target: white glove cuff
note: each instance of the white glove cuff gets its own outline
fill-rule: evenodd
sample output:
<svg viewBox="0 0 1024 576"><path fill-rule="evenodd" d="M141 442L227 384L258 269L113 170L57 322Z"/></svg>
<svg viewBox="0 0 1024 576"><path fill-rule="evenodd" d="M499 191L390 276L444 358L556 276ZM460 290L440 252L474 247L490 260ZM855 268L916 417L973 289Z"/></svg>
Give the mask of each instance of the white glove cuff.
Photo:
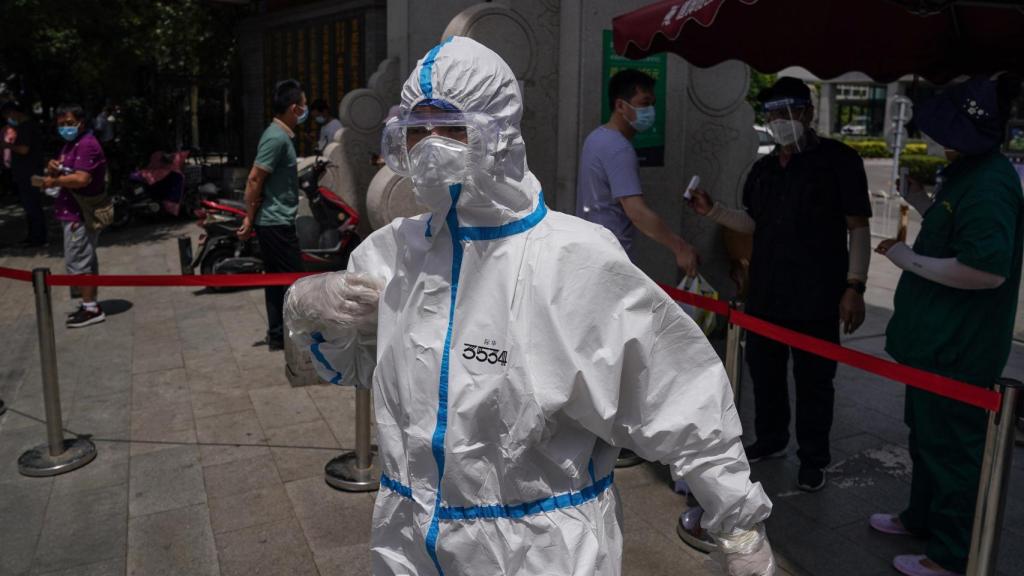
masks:
<svg viewBox="0 0 1024 576"><path fill-rule="evenodd" d="M871 255L870 228L866 226L855 228L849 231L849 262L847 279L866 282L867 278Z"/></svg>
<svg viewBox="0 0 1024 576"><path fill-rule="evenodd" d="M895 265L900 268L905 270L908 269L915 253L909 246L902 242L898 242L892 246L886 251L885 256Z"/></svg>
<svg viewBox="0 0 1024 576"><path fill-rule="evenodd" d="M756 228L756 223L745 210L729 208L724 206L720 202L715 202L713 206L706 216L719 224L737 232L745 234L752 234Z"/></svg>
<svg viewBox="0 0 1024 576"><path fill-rule="evenodd" d="M1005 277L976 269L959 262L956 258L937 258L922 256L916 253L904 243L897 243L886 252L886 256L896 265L902 269L913 273L926 279L948 287L967 290L983 290L997 288L1005 282Z"/></svg>
<svg viewBox="0 0 1024 576"><path fill-rule="evenodd" d="M765 531L763 523L758 523L752 529L725 534L711 534L719 545L721 552L726 555L739 554L743 555L750 554L758 550L766 538Z"/></svg>

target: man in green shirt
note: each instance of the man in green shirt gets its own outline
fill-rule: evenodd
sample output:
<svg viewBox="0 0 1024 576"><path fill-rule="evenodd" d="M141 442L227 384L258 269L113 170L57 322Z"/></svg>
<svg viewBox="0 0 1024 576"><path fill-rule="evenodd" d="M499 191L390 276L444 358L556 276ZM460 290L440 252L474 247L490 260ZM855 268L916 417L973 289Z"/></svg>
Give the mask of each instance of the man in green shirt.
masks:
<svg viewBox="0 0 1024 576"><path fill-rule="evenodd" d="M283 80L275 86L272 105L274 119L261 136L253 166L247 180L245 195L247 214L237 233L240 238L246 238L255 230L267 273L297 272L302 270L301 255L294 225L298 203L299 190L296 153L292 140L295 136L294 129L306 120L309 113L305 95L299 82L295 80ZM270 350L283 349L283 306L286 286L265 287L265 297L268 326L266 341Z"/></svg>
<svg viewBox="0 0 1024 576"><path fill-rule="evenodd" d="M906 200L925 216L913 249L895 240L884 240L876 249L904 271L895 294L894 313L887 330L886 349L898 362L987 388L1001 375L1010 351L1024 248L1024 202L1020 180L1008 159L998 152L1010 106L1020 88L1020 77L995 80L979 77L951 88L921 106L916 119L921 130L946 147L950 163L932 199L914 182ZM909 576L942 576L965 572L986 433L985 411L917 388L906 388L905 420L910 428L909 448L914 466L909 506L900 514L875 514L869 522L874 529L891 534L912 534L928 538L926 556L905 555L894 558L895 568Z"/></svg>

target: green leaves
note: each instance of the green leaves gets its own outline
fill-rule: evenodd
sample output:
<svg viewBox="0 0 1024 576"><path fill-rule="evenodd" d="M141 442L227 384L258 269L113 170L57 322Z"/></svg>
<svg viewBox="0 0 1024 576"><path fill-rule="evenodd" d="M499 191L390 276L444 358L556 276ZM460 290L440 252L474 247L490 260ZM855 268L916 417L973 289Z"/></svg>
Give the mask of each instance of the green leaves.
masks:
<svg viewBox="0 0 1024 576"><path fill-rule="evenodd" d="M237 6L196 0L79 0L72 2L57 0L4 0L8 8L0 22L0 76L17 75L33 97L52 104L62 100L90 101L101 98L123 99L137 92L137 75L144 71L158 75L227 77L235 51L235 35L232 24L246 10Z"/></svg>

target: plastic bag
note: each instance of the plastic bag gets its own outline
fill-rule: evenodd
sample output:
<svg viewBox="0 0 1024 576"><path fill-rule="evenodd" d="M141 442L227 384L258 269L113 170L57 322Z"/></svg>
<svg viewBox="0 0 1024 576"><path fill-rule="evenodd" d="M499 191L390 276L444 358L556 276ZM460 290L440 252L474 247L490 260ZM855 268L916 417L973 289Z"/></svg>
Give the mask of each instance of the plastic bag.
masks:
<svg viewBox="0 0 1024 576"><path fill-rule="evenodd" d="M697 323L705 335L710 335L715 329L717 325L717 316L713 312L690 304L680 303L681 308ZM694 277L685 277L678 287L680 290L716 300L719 298L719 293L707 281L701 274Z"/></svg>
<svg viewBox="0 0 1024 576"><path fill-rule="evenodd" d="M298 280L287 290L283 314L288 336L297 348L309 351L315 371L323 381L333 384L351 384L361 387L370 387L376 356L377 306L384 281L370 275L342 271L308 276Z"/></svg>

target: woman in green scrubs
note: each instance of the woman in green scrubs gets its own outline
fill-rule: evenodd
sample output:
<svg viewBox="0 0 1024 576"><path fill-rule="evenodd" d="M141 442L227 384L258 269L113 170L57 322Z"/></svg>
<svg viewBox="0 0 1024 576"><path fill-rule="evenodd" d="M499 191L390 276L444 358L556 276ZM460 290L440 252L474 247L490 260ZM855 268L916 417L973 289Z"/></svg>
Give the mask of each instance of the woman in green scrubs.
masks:
<svg viewBox="0 0 1024 576"><path fill-rule="evenodd" d="M932 199L914 182L906 200L925 216L913 249L896 240L884 240L875 250L904 270L895 295L894 313L887 330L886 352L901 363L986 388L998 380L1009 356L1021 273L1024 206L1020 178L999 148L1012 104L1020 89L1020 78L1005 75L998 80L975 78L946 90L921 106L916 119L921 130L946 148L950 162ZM938 576L965 572L986 431L986 411L909 386L906 392L905 421L910 429L909 447L914 467L909 505L901 514L875 514L870 523L874 529L891 534L910 534L927 538L926 555L897 555L893 566L909 576Z"/></svg>

